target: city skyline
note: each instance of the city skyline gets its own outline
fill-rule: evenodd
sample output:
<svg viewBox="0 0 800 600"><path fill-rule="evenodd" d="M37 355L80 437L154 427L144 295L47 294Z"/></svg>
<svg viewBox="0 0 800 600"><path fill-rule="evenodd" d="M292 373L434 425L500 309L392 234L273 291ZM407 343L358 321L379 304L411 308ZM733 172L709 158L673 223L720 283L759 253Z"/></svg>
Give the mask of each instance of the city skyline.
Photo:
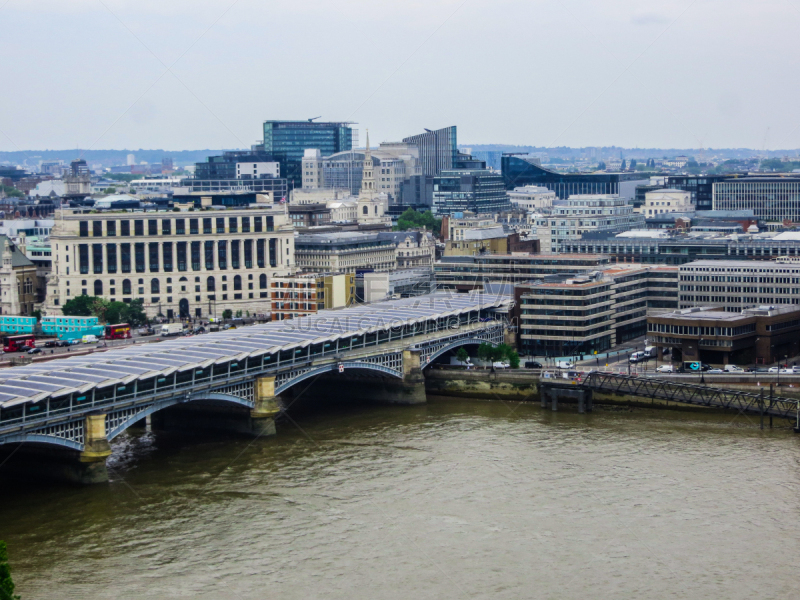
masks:
<svg viewBox="0 0 800 600"><path fill-rule="evenodd" d="M6 3L0 10L8 27L6 48L16 50L3 61L19 90L0 99L1 114L14 116L0 120L0 151L40 148L244 148L261 139L260 125L269 118L351 120L370 128L376 143L458 123L462 142L471 145L498 143L581 147L597 145L776 149L800 147L800 121L790 103L798 85L780 73L774 58L794 55L793 36L800 14L785 2L666 2L653 12L627 0L600 8L583 1L532 4L513 0L498 2L490 12L471 2L408 3L402 12L356 0L329 5L315 0L299 6L196 3L114 2ZM70 47L78 62L67 66L53 58ZM760 72L760 86L742 86L742 76L749 72ZM264 36L262 25L268 21L280 25ZM263 65L254 70L253 59L238 58L263 56ZM454 56L455 46L469 50ZM751 41L743 50L737 40Z"/></svg>

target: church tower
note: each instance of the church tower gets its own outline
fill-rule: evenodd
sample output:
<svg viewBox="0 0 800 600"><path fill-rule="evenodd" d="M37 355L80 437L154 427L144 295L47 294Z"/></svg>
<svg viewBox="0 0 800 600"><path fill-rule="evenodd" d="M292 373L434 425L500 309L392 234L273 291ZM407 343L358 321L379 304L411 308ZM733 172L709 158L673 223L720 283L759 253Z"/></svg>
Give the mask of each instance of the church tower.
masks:
<svg viewBox="0 0 800 600"><path fill-rule="evenodd" d="M369 134L367 129L366 134L366 147L364 157L361 188L359 197L364 198L373 198L376 193L376 184L374 174L373 162L372 160L369 141Z"/></svg>

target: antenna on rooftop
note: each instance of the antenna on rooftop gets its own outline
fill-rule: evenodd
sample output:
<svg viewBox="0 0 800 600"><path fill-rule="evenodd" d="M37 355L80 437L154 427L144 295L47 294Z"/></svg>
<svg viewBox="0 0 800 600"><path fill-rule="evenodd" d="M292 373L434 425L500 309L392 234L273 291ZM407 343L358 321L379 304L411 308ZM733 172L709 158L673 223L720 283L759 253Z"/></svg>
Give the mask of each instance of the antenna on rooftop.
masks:
<svg viewBox="0 0 800 600"><path fill-rule="evenodd" d="M318 117L310 118L309 117L308 122L310 122L310 123L317 119L321 118L321 116L316 116Z"/></svg>

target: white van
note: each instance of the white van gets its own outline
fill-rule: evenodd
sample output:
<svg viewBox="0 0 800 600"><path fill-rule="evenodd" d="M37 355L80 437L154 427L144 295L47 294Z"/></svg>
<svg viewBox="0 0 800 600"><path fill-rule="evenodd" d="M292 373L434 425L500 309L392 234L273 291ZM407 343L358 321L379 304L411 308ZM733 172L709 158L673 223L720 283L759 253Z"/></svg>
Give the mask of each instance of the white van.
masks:
<svg viewBox="0 0 800 600"><path fill-rule="evenodd" d="M645 359L647 355L646 356L646 352L642 351L638 351L630 355L629 362L632 363L637 363Z"/></svg>
<svg viewBox="0 0 800 600"><path fill-rule="evenodd" d="M724 366L724 371L728 373L740 373L744 372L744 370L736 365L730 365L730 364Z"/></svg>
<svg viewBox="0 0 800 600"><path fill-rule="evenodd" d="M574 364L570 361L568 360L566 361L561 361L557 362L556 367L560 369L570 369L574 368Z"/></svg>
<svg viewBox="0 0 800 600"><path fill-rule="evenodd" d="M97 336L92 334L88 334L83 336L82 337L82 343L87 344L92 343L96 343L98 340Z"/></svg>

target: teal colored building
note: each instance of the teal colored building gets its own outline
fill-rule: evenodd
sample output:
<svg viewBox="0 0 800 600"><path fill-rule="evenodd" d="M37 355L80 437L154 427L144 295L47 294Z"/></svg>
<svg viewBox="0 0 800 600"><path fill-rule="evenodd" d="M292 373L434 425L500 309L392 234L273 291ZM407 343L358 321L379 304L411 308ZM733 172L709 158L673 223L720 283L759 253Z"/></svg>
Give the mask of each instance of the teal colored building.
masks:
<svg viewBox="0 0 800 600"><path fill-rule="evenodd" d="M63 340L79 339L86 335L90 334L98 336L104 335L104 327L100 325L96 316L45 316L41 320L42 331L45 336L53 336Z"/></svg>
<svg viewBox="0 0 800 600"><path fill-rule="evenodd" d="M34 333L34 329L36 324L36 317L31 317L11 315L2 315L0 318L0 332L9 335L30 334Z"/></svg>

